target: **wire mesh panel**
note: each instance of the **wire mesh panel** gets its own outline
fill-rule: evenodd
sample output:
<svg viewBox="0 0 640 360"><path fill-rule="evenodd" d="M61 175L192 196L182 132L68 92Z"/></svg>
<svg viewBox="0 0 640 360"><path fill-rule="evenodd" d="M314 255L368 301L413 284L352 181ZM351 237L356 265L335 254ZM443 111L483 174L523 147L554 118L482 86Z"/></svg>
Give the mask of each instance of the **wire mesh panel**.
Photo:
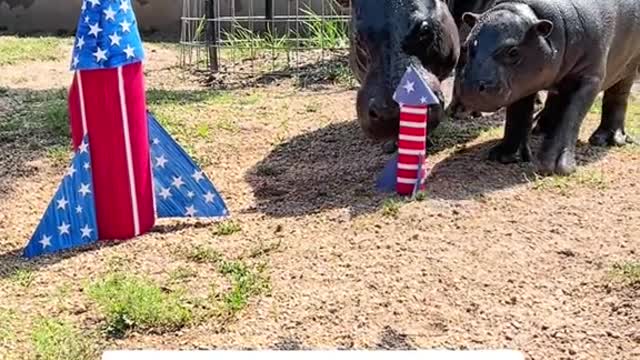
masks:
<svg viewBox="0 0 640 360"><path fill-rule="evenodd" d="M327 62L346 55L348 48L349 15L350 9L339 5L335 0L183 0L181 43L182 47L181 60L182 65L199 69L207 69L215 73L240 73L252 75L290 73L304 70L320 62Z"/></svg>

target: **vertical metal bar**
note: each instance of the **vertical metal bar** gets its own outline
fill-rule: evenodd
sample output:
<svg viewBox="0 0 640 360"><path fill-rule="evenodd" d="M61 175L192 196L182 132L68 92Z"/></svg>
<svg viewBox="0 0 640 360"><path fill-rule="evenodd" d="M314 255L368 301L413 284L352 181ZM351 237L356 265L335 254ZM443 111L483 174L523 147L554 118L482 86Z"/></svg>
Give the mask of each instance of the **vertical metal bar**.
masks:
<svg viewBox="0 0 640 360"><path fill-rule="evenodd" d="M207 16L206 15L207 23L207 44L209 56L209 61L210 71L216 73L219 69L217 49L216 45L217 45L218 36L217 35L214 21L215 17L214 0L207 0L206 4Z"/></svg>

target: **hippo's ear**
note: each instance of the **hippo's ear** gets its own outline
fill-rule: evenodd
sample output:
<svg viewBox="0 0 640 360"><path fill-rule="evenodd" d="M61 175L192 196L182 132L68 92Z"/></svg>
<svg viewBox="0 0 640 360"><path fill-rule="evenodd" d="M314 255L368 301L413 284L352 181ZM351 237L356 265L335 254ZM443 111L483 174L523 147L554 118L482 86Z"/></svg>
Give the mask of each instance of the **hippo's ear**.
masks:
<svg viewBox="0 0 640 360"><path fill-rule="evenodd" d="M550 35L553 30L554 26L552 22L548 20L539 20L533 25L533 29L535 29L536 33L546 38Z"/></svg>
<svg viewBox="0 0 640 360"><path fill-rule="evenodd" d="M470 12L464 12L462 16L462 20L469 28L473 28L476 24L480 15Z"/></svg>

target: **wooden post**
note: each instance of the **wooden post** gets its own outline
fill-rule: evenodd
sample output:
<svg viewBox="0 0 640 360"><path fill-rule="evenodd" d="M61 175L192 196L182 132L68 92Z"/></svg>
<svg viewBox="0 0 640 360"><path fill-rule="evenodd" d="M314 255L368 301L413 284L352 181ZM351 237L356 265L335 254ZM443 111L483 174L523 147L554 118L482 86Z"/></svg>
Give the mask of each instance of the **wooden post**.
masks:
<svg viewBox="0 0 640 360"><path fill-rule="evenodd" d="M218 72L219 68L218 59L218 37L216 25L214 21L216 15L214 7L214 0L207 0L206 5L207 33L207 38L209 57L210 72Z"/></svg>

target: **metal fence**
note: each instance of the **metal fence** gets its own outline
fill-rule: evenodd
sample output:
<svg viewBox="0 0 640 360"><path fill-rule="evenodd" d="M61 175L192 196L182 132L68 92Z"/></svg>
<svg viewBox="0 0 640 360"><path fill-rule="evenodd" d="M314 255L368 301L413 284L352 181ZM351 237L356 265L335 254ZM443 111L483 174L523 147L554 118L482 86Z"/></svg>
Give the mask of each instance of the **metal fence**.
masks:
<svg viewBox="0 0 640 360"><path fill-rule="evenodd" d="M200 70L208 70L214 73L242 73L251 75L289 73L300 71L316 63L330 61L347 53L350 9L339 5L333 0L183 0L181 23L181 64L185 67L194 67Z"/></svg>

